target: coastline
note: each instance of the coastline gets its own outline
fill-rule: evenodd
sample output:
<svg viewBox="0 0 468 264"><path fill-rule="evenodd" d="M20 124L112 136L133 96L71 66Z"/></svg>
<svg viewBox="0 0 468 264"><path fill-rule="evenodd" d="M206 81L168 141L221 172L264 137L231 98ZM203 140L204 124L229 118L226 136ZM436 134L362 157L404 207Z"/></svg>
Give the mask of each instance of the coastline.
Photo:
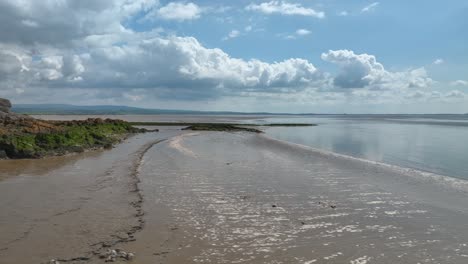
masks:
<svg viewBox="0 0 468 264"><path fill-rule="evenodd" d="M322 155L329 156L346 160L351 160L372 165L377 166L383 167L397 172L405 175L409 177L418 177L425 178L429 182L433 184L438 184L444 187L452 188L452 190L457 191L468 193L468 180L462 178L458 178L454 176L450 176L438 174L432 172L424 171L412 168L404 167L387 163L361 158L317 148L292 142L287 141L275 138L266 134L260 135L270 140L275 141L279 143L292 146L298 148L311 151Z"/></svg>
<svg viewBox="0 0 468 264"><path fill-rule="evenodd" d="M319 155L324 157L337 159L338 162L354 162L359 165L361 165L363 170L368 166L377 168L384 173L373 173L370 178L375 184L379 184L391 189L394 192L409 196L418 201L426 203L443 208L468 214L468 209L465 205L465 201L468 200L468 180L461 178L433 173L386 163L361 158L334 152L305 145L295 143L274 138L265 133L259 136L269 140L287 146L312 152L315 155ZM383 177L381 174L388 176L386 173L393 175L392 177Z"/></svg>
<svg viewBox="0 0 468 264"><path fill-rule="evenodd" d="M422 260L437 262L465 263L468 250L464 245L468 237L465 231L468 218L467 210L459 210L466 198L465 193L433 192L431 180L416 190L407 176L413 171L402 171L393 167L273 139L264 134L237 132L182 131L171 126L158 132L138 135L118 145L117 149L97 153L97 157L86 158L89 153L56 170L44 171L39 181L32 176L33 172L0 181L0 196L5 196L0 208L12 216L26 204L26 200L14 202L7 191L12 185L36 186L45 196L39 210L24 211L23 214L31 214L32 224L26 236L0 250L0 263L30 263L19 256L21 249L42 239L52 246L33 250L30 256L44 263L51 259L83 258L70 263L104 263L99 254L108 249L121 248L136 254L135 263L198 263L202 262L231 263L235 261L242 263L315 263L327 262L336 263L383 263L399 261L405 263ZM48 224L65 225L58 217L77 217L85 213L90 219L67 227L67 237L76 241L56 247L63 240L38 234L52 231ZM55 190L40 186L60 186L61 192L68 201L57 204L46 198L56 196ZM97 233L83 240L96 223L101 223ZM16 229L14 218L2 224L3 228ZM90 206L75 206L80 202L72 197L87 197L84 203ZM57 211L52 218L37 215L52 210ZM449 196L443 203L436 203L440 196ZM86 164L88 173L76 168ZM421 196L411 195L413 191L420 192ZM65 232L56 229L54 236ZM66 178L60 174L71 170ZM119 217L114 216L117 211L124 213ZM18 236L23 231L26 226L18 229ZM38 217L44 219L36 223Z"/></svg>

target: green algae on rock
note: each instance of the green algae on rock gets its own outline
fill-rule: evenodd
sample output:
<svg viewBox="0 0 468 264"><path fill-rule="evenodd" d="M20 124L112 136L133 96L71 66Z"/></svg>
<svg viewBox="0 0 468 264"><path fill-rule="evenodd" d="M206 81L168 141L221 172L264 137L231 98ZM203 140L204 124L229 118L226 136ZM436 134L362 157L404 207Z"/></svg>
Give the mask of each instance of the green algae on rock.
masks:
<svg viewBox="0 0 468 264"><path fill-rule="evenodd" d="M106 119L107 120L97 119L90 119L82 121L49 122L58 129L54 131L34 133L29 132L3 133L0 137L0 151L3 151L8 158L39 158L45 156L61 155L73 152L81 152L87 149L102 148L109 148L130 134L135 133L145 132L146 130L133 127L125 121Z"/></svg>
<svg viewBox="0 0 468 264"><path fill-rule="evenodd" d="M10 112L11 103L3 98L0 102L1 106L0 111L0 158L38 158L46 156L62 155L67 153L76 152L81 152L87 149L104 148L109 148L129 135L135 133L146 132L147 130L134 127L129 123L121 120L103 119L98 118L79 121L46 121L35 119L26 115L21 115Z"/></svg>

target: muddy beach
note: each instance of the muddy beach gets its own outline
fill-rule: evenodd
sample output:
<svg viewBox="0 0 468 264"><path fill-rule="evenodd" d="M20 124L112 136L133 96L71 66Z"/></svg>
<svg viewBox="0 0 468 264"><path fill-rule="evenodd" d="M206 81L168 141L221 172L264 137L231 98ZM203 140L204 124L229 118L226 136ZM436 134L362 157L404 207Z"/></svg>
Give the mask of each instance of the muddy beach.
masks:
<svg viewBox="0 0 468 264"><path fill-rule="evenodd" d="M98 256L107 250L118 248L136 254L131 263L349 263L353 264L374 263L465 263L468 259L468 213L463 207L467 197L464 191L447 191L448 186L439 186L395 169L319 152L274 140L262 135L248 133L204 132L182 131L172 128L164 128L158 133L150 133L133 137L109 151L92 152L51 160L48 168L46 160L37 161L43 164L35 170L31 160L23 171L16 166L13 174L9 175L6 163L20 161L2 161L2 176L0 183L1 234L0 245L0 263L48 263L52 258L74 263L104 263ZM115 259L123 263L126 259Z"/></svg>

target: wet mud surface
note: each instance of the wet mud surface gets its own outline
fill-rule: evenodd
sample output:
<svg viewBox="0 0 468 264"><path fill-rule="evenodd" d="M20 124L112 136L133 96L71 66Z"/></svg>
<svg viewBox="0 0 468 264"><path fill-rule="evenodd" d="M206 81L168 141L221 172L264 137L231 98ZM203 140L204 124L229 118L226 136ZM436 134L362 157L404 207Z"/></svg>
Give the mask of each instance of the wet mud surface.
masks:
<svg viewBox="0 0 468 264"><path fill-rule="evenodd" d="M142 157L148 149L163 140L167 135L163 133L148 133L133 136L109 151L94 151L66 157L55 157L38 160L13 160L1 161L0 202L0 263L47 263L53 259L71 263L93 262L99 254L111 247L116 246L121 242L132 241L134 233L143 227L141 207L142 198L137 187L138 181L137 173Z"/></svg>
<svg viewBox="0 0 468 264"><path fill-rule="evenodd" d="M406 195L371 179L378 174L388 177L400 177L399 173L354 161L346 161L281 144L263 137L243 133L239 134L202 132L185 134L171 139L148 151L141 169L141 186L145 199L144 208L146 223L145 228L128 247L138 254L139 263L349 263L353 264L374 263L466 263L468 258L467 214L433 206L427 201L416 201L412 196Z"/></svg>
<svg viewBox="0 0 468 264"><path fill-rule="evenodd" d="M62 163L53 160L48 171L43 162L36 172L33 165L27 165L23 171L16 166L13 175L1 171L0 190L0 263L46 263L51 259L61 259L73 263L104 263L107 251L117 248L136 254L131 263L346 263L355 264L378 263L468 263L468 214L463 209L464 193L431 195L437 188L426 182L419 183L400 172L354 160L348 160L301 148L249 133L201 132L164 130L131 138L111 151L83 153L79 158L71 157ZM115 262L127 262L122 257Z"/></svg>

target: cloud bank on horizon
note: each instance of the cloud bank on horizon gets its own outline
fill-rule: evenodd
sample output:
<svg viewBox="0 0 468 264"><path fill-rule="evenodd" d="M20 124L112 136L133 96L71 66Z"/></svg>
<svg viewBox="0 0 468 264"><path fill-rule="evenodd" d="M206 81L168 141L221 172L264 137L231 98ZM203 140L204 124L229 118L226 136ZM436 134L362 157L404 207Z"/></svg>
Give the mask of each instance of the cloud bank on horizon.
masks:
<svg viewBox="0 0 468 264"><path fill-rule="evenodd" d="M312 4L308 1L239 1L221 4L217 1L97 0L20 1L12 0L0 0L0 96L22 103L124 104L144 107L213 110L290 112L468 112L468 55L462 43L468 43L468 34L461 34L468 24L462 10L468 10L468 3L460 0L442 4L437 1L417 1L410 3L402 1L381 2L361 1L316 1ZM421 18L414 18L412 12L435 12ZM439 27L427 30L427 24Z"/></svg>

